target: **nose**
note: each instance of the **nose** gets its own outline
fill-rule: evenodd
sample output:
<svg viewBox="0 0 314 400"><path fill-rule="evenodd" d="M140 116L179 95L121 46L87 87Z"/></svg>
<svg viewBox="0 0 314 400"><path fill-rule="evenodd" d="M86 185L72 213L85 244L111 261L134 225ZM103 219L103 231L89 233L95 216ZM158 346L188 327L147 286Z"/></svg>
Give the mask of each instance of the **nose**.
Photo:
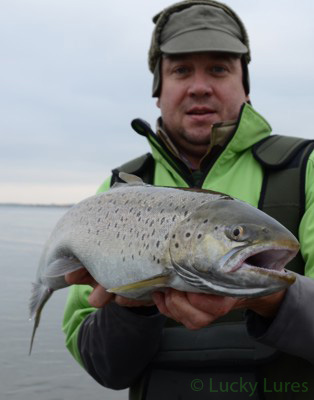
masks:
<svg viewBox="0 0 314 400"><path fill-rule="evenodd" d="M190 82L190 84L188 88L188 95L192 97L207 97L213 94L213 88L211 82L209 78L206 74L200 72L196 72Z"/></svg>

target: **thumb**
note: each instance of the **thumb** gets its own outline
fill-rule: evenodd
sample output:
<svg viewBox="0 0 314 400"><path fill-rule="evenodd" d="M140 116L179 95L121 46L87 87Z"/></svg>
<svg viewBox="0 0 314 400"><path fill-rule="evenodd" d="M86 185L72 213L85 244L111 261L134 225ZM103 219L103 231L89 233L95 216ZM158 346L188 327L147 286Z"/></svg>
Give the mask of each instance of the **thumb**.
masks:
<svg viewBox="0 0 314 400"><path fill-rule="evenodd" d="M91 294L89 295L88 300L89 304L93 307L100 308L104 307L107 304L113 299L115 295L111 293L108 293L102 286L98 284L94 288Z"/></svg>

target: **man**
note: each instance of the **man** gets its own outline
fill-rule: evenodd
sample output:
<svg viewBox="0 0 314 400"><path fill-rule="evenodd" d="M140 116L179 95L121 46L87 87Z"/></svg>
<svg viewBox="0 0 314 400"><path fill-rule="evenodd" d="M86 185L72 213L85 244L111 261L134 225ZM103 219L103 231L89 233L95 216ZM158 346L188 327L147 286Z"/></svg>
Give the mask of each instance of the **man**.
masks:
<svg viewBox="0 0 314 400"><path fill-rule="evenodd" d="M250 398L313 398L314 324L310 305L314 300L314 281L307 277L314 277L314 255L310 235L314 228L314 155L310 156L306 171L306 210L301 222L299 234L307 278L299 275L296 283L286 290L259 299L241 299L211 295L186 293L170 289L164 293L158 292L153 294L154 305L125 299L108 293L83 270L67 275L68 284L81 284L72 287L65 312L64 325L67 346L77 360L100 384L117 390L131 386L131 398L200 399L247 398L250 390ZM270 126L249 104L249 79L247 66L250 60L250 50L245 27L236 14L226 6L211 0L186 0L167 8L155 18L156 27L153 35L149 58L151 70L154 74L153 95L161 112L156 135L140 120L132 124L138 132L147 137L151 145L155 164L153 183L160 186L184 186L199 187L223 192L258 206L264 170L252 155L252 146L270 134ZM108 190L111 178L101 186L100 191ZM237 310L246 308L245 323L242 316ZM176 321L186 327L176 325L170 321ZM93 286L93 291L82 283Z"/></svg>

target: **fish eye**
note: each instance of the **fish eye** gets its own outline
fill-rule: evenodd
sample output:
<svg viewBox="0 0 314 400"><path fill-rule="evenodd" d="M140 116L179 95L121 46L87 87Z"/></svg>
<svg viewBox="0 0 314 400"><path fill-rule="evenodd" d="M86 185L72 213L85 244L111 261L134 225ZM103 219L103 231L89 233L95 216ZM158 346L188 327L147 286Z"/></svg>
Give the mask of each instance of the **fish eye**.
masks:
<svg viewBox="0 0 314 400"><path fill-rule="evenodd" d="M231 226L233 227L228 227L230 228L226 230L226 235L232 240L239 241L244 240L244 228L241 226Z"/></svg>

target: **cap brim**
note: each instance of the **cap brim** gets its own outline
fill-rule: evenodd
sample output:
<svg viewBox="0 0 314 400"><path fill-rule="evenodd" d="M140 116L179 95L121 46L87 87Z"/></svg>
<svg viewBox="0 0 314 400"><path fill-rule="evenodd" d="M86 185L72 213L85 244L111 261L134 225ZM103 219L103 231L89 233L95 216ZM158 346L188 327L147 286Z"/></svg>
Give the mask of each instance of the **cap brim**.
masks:
<svg viewBox="0 0 314 400"><path fill-rule="evenodd" d="M176 54L200 52L222 52L240 54L244 54L248 52L248 48L237 38L222 31L204 29L201 30L186 32L171 39L160 46L161 52L168 54Z"/></svg>

